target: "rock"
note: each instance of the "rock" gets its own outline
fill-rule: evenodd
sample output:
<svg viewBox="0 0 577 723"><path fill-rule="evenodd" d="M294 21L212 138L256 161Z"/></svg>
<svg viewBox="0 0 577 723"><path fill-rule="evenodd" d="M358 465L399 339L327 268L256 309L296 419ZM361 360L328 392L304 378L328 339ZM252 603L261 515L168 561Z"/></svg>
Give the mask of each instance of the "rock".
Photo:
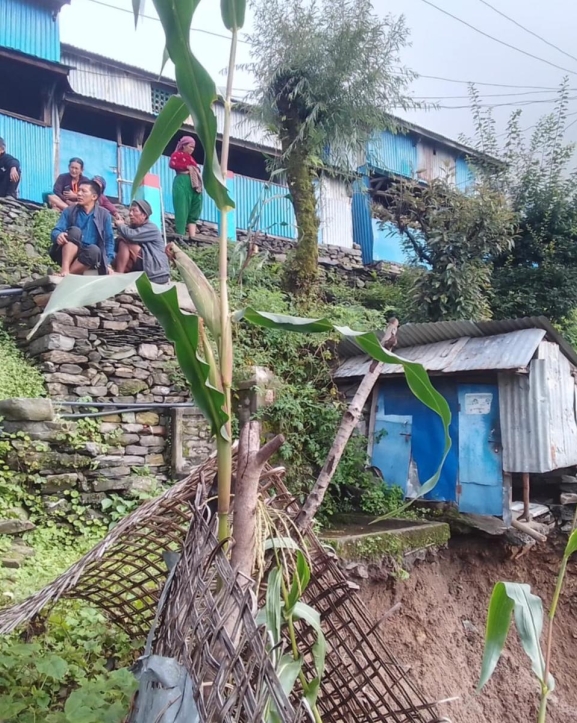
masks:
<svg viewBox="0 0 577 723"><path fill-rule="evenodd" d="M108 394L108 390L106 386L80 386L75 388L75 393L80 397L104 397Z"/></svg>
<svg viewBox="0 0 577 723"><path fill-rule="evenodd" d="M157 346L152 344L142 343L138 348L138 355L144 359L155 360L159 354L159 350Z"/></svg>
<svg viewBox="0 0 577 723"><path fill-rule="evenodd" d="M162 386L156 386L151 389L151 393L154 395L165 396L169 395L172 391L170 387Z"/></svg>
<svg viewBox="0 0 577 723"><path fill-rule="evenodd" d="M23 543L13 543L8 551L4 555L1 560L2 567L15 569L19 568L23 565L27 558L34 556L35 552L33 548Z"/></svg>
<svg viewBox="0 0 577 723"><path fill-rule="evenodd" d="M120 438L120 443L126 446L138 444L140 438L138 434L123 434Z"/></svg>
<svg viewBox="0 0 577 723"><path fill-rule="evenodd" d="M52 350L42 355L42 359L57 364L84 364L88 362L88 357L81 355L58 350Z"/></svg>
<svg viewBox="0 0 577 723"><path fill-rule="evenodd" d="M91 456L95 456L99 455L101 450L99 444L95 442L85 442L83 449Z"/></svg>
<svg viewBox="0 0 577 723"><path fill-rule="evenodd" d="M60 366L60 372L68 374L77 375L81 374L83 370L82 367L76 364L69 364L67 363Z"/></svg>
<svg viewBox="0 0 577 723"><path fill-rule="evenodd" d="M165 440L161 437L152 435L148 436L140 436L140 446L150 447L151 446L162 447L166 444Z"/></svg>
<svg viewBox="0 0 577 723"><path fill-rule="evenodd" d="M62 473L64 474L50 475L46 476L42 488L41 492L45 494L54 494L64 490L74 489L77 485L79 477L77 473Z"/></svg>
<svg viewBox="0 0 577 723"><path fill-rule="evenodd" d="M73 339L78 339L80 340L88 338L88 330L86 329L66 325L53 321L49 317L47 324L51 332L64 335Z"/></svg>
<svg viewBox="0 0 577 723"><path fill-rule="evenodd" d="M121 396L125 396L134 395L139 393L148 388L147 384L144 381L136 379L127 379L120 382L118 386Z"/></svg>
<svg viewBox="0 0 577 723"><path fill-rule="evenodd" d="M104 416L100 417L100 421L102 422L109 423L120 423L121 421L121 416L117 414L111 414Z"/></svg>
<svg viewBox="0 0 577 723"><path fill-rule="evenodd" d="M115 371L115 376L122 378L130 379L134 378L134 369L126 367L118 367Z"/></svg>
<svg viewBox="0 0 577 723"><path fill-rule="evenodd" d="M123 424L122 427L123 430L129 433L138 433L142 432L144 428L142 424Z"/></svg>
<svg viewBox="0 0 577 723"><path fill-rule="evenodd" d="M149 454L149 447L143 447L136 445L128 445L126 448L126 455L144 456ZM139 461L142 462L142 460Z"/></svg>
<svg viewBox="0 0 577 723"><path fill-rule="evenodd" d="M83 317L77 317L76 322L78 327L87 329L92 330L99 329L101 321L99 317L85 316Z"/></svg>
<svg viewBox="0 0 577 723"><path fill-rule="evenodd" d="M97 463L99 472L103 468L127 466L130 465L140 465L142 461L139 456L132 456L127 453L125 456L105 455L95 458Z"/></svg>
<svg viewBox="0 0 577 723"><path fill-rule="evenodd" d="M59 441L63 433L63 426L61 422L4 422L3 426L6 433L13 434L22 432L35 441L42 441L46 442L53 441Z"/></svg>
<svg viewBox="0 0 577 723"><path fill-rule="evenodd" d="M52 374L46 374L45 377L46 381L52 383L57 383L76 386L89 385L90 381L88 377L80 374L69 374L59 372Z"/></svg>
<svg viewBox="0 0 577 723"><path fill-rule="evenodd" d="M150 426L158 425L160 420L159 415L153 412L137 412L136 415L136 422L143 425Z"/></svg>
<svg viewBox="0 0 577 723"><path fill-rule="evenodd" d="M152 377L153 377L153 381L155 385L169 386L171 382L169 377L165 372L154 371Z"/></svg>
<svg viewBox="0 0 577 723"><path fill-rule="evenodd" d="M157 483L155 478L151 476L132 476L129 481L128 491L132 493L144 492L145 493L150 493L155 491L157 487Z"/></svg>
<svg viewBox="0 0 577 723"><path fill-rule="evenodd" d="M104 320L102 323L102 328L117 331L123 331L127 329L128 323L124 321L110 321Z"/></svg>
<svg viewBox="0 0 577 723"><path fill-rule="evenodd" d="M164 455L156 453L158 454L150 454L145 457L145 464L149 466L162 466L165 464Z"/></svg>
<svg viewBox="0 0 577 723"><path fill-rule="evenodd" d="M27 520L17 519L2 519L0 522L0 534L14 535L33 530L37 527L33 523Z"/></svg>
<svg viewBox="0 0 577 723"><path fill-rule="evenodd" d="M12 421L51 421L55 418L54 409L51 400L39 398L35 399L21 398L13 398L0 400L0 415L6 419Z"/></svg>
<svg viewBox="0 0 577 723"><path fill-rule="evenodd" d="M129 487L130 483L128 476L124 479L106 478L100 478L94 481L93 486L95 492L120 491L125 490Z"/></svg>
<svg viewBox="0 0 577 723"><path fill-rule="evenodd" d="M98 468L98 476L101 477L111 478L112 477L117 478L121 478L126 477L130 475L131 471L129 467L121 466L114 466L116 467ZM138 462L142 461L139 458Z"/></svg>

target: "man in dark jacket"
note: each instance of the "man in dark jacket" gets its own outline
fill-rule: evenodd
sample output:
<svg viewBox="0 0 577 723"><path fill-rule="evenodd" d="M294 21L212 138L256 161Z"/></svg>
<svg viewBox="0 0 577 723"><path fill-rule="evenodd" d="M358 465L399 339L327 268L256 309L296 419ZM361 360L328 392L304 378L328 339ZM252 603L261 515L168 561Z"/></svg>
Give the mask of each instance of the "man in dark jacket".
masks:
<svg viewBox="0 0 577 723"><path fill-rule="evenodd" d="M146 200L132 201L129 211L129 226L115 220L116 227L119 234L118 247L114 268L117 273L126 273L140 270L145 272L150 280L159 284L168 283L170 276L169 262L165 252L165 246L159 228L149 220L152 213L151 205Z"/></svg>
<svg viewBox="0 0 577 723"><path fill-rule="evenodd" d="M98 205L100 187L91 180L79 184L77 192L78 203L64 210L51 234L53 246L50 251L51 258L62 266L60 275L65 276L69 274L81 275L89 269L97 269L100 275L109 273L111 263L114 257L114 238L110 213Z"/></svg>
<svg viewBox="0 0 577 723"><path fill-rule="evenodd" d="M6 197L10 196L16 198L17 194L17 190L20 180L20 172L21 174L20 162L14 157L6 152L6 144L3 138L0 138L0 197Z"/></svg>

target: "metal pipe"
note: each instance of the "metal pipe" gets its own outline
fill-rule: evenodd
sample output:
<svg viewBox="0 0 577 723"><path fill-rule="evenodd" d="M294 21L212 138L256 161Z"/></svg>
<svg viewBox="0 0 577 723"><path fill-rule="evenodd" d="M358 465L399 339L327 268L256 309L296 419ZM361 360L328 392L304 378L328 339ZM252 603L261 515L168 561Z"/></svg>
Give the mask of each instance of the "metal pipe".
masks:
<svg viewBox="0 0 577 723"><path fill-rule="evenodd" d="M110 408L117 407L126 407L130 411L139 408L145 409L162 408L188 408L197 406L193 402L183 403L172 403L168 402L162 403L151 402L149 403L145 402L137 403L95 402L68 401L62 400L55 400L54 405L77 407Z"/></svg>
<svg viewBox="0 0 577 723"><path fill-rule="evenodd" d="M11 288L9 289L0 289L0 296L13 296L22 294L24 290L21 288Z"/></svg>

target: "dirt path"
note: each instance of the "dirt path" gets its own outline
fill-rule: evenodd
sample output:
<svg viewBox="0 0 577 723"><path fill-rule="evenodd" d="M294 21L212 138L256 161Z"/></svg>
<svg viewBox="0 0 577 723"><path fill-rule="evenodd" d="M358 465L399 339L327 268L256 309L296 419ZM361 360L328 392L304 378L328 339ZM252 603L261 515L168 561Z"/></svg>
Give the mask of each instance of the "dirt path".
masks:
<svg viewBox="0 0 577 723"><path fill-rule="evenodd" d="M442 711L452 723L535 723L537 719L538 686L530 669L530 663L516 639L514 629L493 678L479 696L474 691L481 665L487 605L493 585L498 580L525 582L550 605L562 549L561 543L547 547L537 546L514 563L499 541L462 537L451 540L449 549L441 552L433 562L418 563L407 581L393 583L365 583L362 595L371 613L377 618L399 600L403 606L382 628L385 639L402 661L411 665L428 698L439 699L460 696L460 701L442 706ZM558 612L552 665L557 687L551 698L547 723L577 723L577 560L570 565Z"/></svg>

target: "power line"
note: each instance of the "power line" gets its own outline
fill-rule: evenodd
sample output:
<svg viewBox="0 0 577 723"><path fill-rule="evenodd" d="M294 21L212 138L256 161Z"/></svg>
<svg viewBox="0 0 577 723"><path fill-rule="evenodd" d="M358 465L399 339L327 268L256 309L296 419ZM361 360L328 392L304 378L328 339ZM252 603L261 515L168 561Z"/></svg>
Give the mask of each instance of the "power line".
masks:
<svg viewBox="0 0 577 723"><path fill-rule="evenodd" d="M551 99L547 99L505 102L503 103L491 103L479 105L476 107L483 108L509 107L513 106L518 107L523 107L537 104L548 103L554 103L558 102L559 98L553 98ZM450 106L452 105L438 105L438 104L426 110L466 109L470 109L472 104ZM567 97L568 102L569 101L577 100L577 96Z"/></svg>
<svg viewBox="0 0 577 723"><path fill-rule="evenodd" d="M577 61L577 57L565 51L553 43L547 40L540 35L531 30L520 23L513 18L507 15L491 4L486 0L478 0L483 4L491 9L495 12L526 32L540 40L544 43L573 60Z"/></svg>
<svg viewBox="0 0 577 723"><path fill-rule="evenodd" d="M436 5L429 0L420 0L424 3L473 30L478 33L504 46L514 50L534 59L538 60L558 69L571 74L577 75L577 71L571 70L540 57L497 38L487 33L446 10Z"/></svg>
<svg viewBox="0 0 577 723"><path fill-rule="evenodd" d="M107 3L100 0L86 0L98 5L129 14L134 17L134 12L130 9ZM199 28L191 28L191 31L205 34L210 36L217 37L222 39L231 40L231 36ZM139 18L142 18L161 23L160 18L144 14L139 14ZM246 39L239 38L237 42L248 43Z"/></svg>
<svg viewBox="0 0 577 723"><path fill-rule="evenodd" d="M548 89L546 90L540 90L528 91L517 93L504 93L490 94L481 93L483 98L500 97L510 97L532 95L545 93L555 89ZM458 99L467 99L471 97L468 95L456 95L448 96L434 95L432 96L411 96L412 99L419 100L432 100L439 99L437 100ZM567 90L577 91L577 88L570 88Z"/></svg>
<svg viewBox="0 0 577 723"><path fill-rule="evenodd" d="M556 90L559 88L548 86L538 86L528 85L508 84L484 82L469 80L454 79L436 76L425 75L417 72L417 79L422 78L436 80L453 83L469 85L475 85L521 89L523 88L545 90Z"/></svg>

